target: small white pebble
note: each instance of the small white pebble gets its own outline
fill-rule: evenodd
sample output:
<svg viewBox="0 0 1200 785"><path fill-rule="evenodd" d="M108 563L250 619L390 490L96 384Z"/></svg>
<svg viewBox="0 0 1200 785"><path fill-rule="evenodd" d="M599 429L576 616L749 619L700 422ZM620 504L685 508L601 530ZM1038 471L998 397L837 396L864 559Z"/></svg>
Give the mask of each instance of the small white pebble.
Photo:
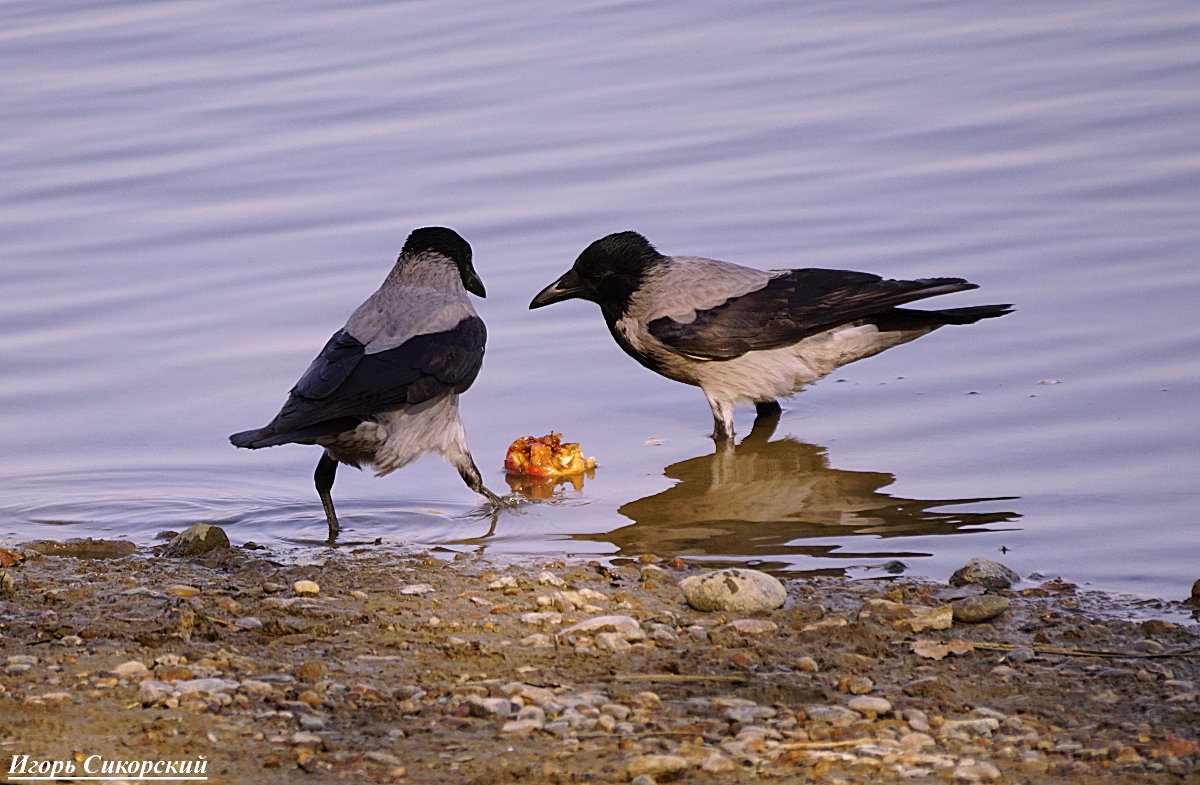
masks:
<svg viewBox="0 0 1200 785"><path fill-rule="evenodd" d="M320 587L316 582L309 580L298 580L293 583L292 588L294 594L299 595L316 595L320 593Z"/></svg>

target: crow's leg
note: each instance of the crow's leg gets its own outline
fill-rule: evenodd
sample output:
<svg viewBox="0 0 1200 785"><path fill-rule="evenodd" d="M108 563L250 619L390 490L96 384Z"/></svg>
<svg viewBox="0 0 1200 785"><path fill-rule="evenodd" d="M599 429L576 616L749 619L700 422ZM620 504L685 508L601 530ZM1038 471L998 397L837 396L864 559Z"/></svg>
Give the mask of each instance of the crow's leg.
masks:
<svg viewBox="0 0 1200 785"><path fill-rule="evenodd" d="M470 489L483 496L493 505L503 505L502 499L484 486L480 473L471 456L468 454L463 458L454 462L455 467L464 481Z"/></svg>
<svg viewBox="0 0 1200 785"><path fill-rule="evenodd" d="M314 473L314 480L317 492L322 502L328 524L328 542L334 542L340 529L331 495L331 490L336 476L337 462L327 452L323 452Z"/></svg>
<svg viewBox="0 0 1200 785"><path fill-rule="evenodd" d="M755 401L756 413L756 418L767 418L771 417L778 418L782 412L782 408L777 400Z"/></svg>
<svg viewBox="0 0 1200 785"><path fill-rule="evenodd" d="M732 402L725 400L719 400L706 391L704 391L714 418L714 430L711 438L718 442L734 438L733 409Z"/></svg>

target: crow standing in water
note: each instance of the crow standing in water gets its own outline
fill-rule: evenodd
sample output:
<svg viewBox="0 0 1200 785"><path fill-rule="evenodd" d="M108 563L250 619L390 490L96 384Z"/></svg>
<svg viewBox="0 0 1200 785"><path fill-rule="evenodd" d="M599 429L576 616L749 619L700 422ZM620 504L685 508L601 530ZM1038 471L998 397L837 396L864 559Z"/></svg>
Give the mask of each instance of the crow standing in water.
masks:
<svg viewBox="0 0 1200 785"><path fill-rule="evenodd" d="M326 514L331 543L340 529L330 494L338 462L357 467L371 465L379 477L404 466L426 453L438 453L454 466L471 489L498 505L502 499L485 487L471 455L457 408L458 395L470 387L481 367L487 331L467 298L467 291L485 297L484 286L472 266L471 246L453 230L437 226L414 230L407 239L395 265L379 289L353 312L345 326L334 334L291 391L280 412L265 427L229 436L234 446L254 449L288 443L316 444L325 448L313 477Z"/></svg>
<svg viewBox="0 0 1200 785"><path fill-rule="evenodd" d="M577 297L597 303L614 339L623 350L646 367L671 379L702 388L714 417L714 440L728 440L734 435L733 410L736 404L754 402L759 417L777 416L781 410L776 398L789 396L841 366L915 339L947 324L968 324L1009 313L1011 305L990 305L929 311L896 307L926 297L978 288L960 277L891 281L869 273L820 269L764 271L705 258L664 256L639 233L629 231L609 235L592 243L579 256L570 270L539 293L530 304L530 309Z"/></svg>

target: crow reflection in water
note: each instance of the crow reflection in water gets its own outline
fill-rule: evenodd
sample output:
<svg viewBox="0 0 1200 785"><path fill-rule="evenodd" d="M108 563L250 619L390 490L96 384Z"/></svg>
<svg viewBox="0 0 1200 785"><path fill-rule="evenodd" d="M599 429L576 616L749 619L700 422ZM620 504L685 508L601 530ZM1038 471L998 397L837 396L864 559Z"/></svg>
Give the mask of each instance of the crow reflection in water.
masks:
<svg viewBox="0 0 1200 785"><path fill-rule="evenodd" d="M955 512L939 509L947 506L1009 500L1016 497L920 500L899 498L879 491L896 480L891 473L830 469L825 449L787 437L771 441L777 418L761 423L737 447L728 442L713 454L695 457L666 467L664 474L679 482L667 490L623 505L617 511L635 522L605 534L577 535L581 539L612 542L622 554L654 553L679 555L776 556L787 554L836 556L837 545L797 545L796 540L864 535L878 538L963 533L984 525L1015 520L1021 516L1013 512ZM903 552L871 553L855 552L846 558L922 555Z"/></svg>

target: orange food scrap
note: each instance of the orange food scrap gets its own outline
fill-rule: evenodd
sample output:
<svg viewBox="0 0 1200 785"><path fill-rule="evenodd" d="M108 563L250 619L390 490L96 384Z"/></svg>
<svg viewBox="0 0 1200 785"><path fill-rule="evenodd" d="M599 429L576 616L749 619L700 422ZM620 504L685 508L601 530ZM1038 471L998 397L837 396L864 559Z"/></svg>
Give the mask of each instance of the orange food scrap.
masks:
<svg viewBox="0 0 1200 785"><path fill-rule="evenodd" d="M584 458L578 443L561 443L561 434L553 432L543 437L524 436L515 440L509 448L504 463L506 472L514 474L542 477L553 477L577 474L593 469L595 465L595 458Z"/></svg>

